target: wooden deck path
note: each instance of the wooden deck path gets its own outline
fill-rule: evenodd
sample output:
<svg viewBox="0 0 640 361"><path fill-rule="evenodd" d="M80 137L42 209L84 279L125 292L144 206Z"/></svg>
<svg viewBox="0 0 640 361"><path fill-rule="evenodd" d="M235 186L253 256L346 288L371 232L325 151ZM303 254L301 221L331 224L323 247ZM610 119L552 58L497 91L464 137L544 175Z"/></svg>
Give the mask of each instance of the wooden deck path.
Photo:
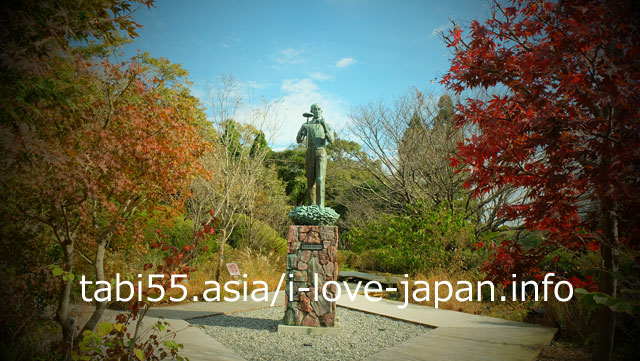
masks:
<svg viewBox="0 0 640 361"><path fill-rule="evenodd" d="M398 345L368 357L363 360L462 360L466 361L503 360L515 360L532 361L551 340L557 330L552 328L457 312L410 304L404 309L398 309L399 302L384 300L373 302L366 300L363 295L358 295L352 302L343 291L342 296L338 301L339 306L430 326L436 329L417 336ZM241 301L237 302L198 302L154 308L149 311L145 324L152 325L160 315L172 324L172 329L179 330L175 340L185 345L185 349L180 353L193 361L240 360L244 359L194 325L190 327L187 320L224 313L232 313L246 310L269 307L274 293L270 293L268 302ZM275 303L275 307L281 307L284 302L284 292L280 292ZM102 318L109 319L117 312L108 310Z"/></svg>
<svg viewBox="0 0 640 361"><path fill-rule="evenodd" d="M367 300L359 294L353 302L344 296L337 302L340 306L430 326L437 328L408 340L401 344L365 358L365 360L390 360L394 359L413 360L480 360L512 360L533 361L545 347L550 343L557 330L553 328L501 319L410 304L404 309L398 309L399 302L383 300L374 303Z"/></svg>
<svg viewBox="0 0 640 361"><path fill-rule="evenodd" d="M361 272L355 271L339 271L338 276L338 280L341 281L345 280L349 282L356 280L360 280L364 281L363 284L367 281L375 281L380 282L384 286L388 285L391 286L397 286L401 281L406 279L395 276L387 276L375 274Z"/></svg>

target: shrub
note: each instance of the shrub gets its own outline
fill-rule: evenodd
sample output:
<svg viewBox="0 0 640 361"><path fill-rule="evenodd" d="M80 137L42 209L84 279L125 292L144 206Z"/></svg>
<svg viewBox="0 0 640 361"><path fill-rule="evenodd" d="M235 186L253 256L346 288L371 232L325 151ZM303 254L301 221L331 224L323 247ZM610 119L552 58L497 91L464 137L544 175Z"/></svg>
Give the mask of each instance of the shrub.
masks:
<svg viewBox="0 0 640 361"><path fill-rule="evenodd" d="M266 253L273 252L285 254L287 251L287 241L279 235L280 234L264 222L255 218L251 218L243 214L239 215L238 223L229 237L228 244L235 248L248 248L254 251Z"/></svg>
<svg viewBox="0 0 640 361"><path fill-rule="evenodd" d="M558 338L575 343L580 346L587 345L591 339L592 329L590 322L593 312L588 309L584 304L575 298L567 302L561 302L552 297L546 302L540 302L544 311L543 316L542 323L559 329ZM568 294L562 294L565 298Z"/></svg>
<svg viewBox="0 0 640 361"><path fill-rule="evenodd" d="M237 263L239 269L242 274L246 274L247 278L241 277L240 280L246 282L249 293L254 289L253 282L258 280L266 282L269 286L269 290L275 290L277 287L282 274L286 268L286 262L284 254L272 252L262 253L255 252L248 248L230 250L225 256L225 262L230 263ZM212 276L215 272L218 260L217 256L201 258L200 259L192 276L186 285L190 296L196 295L201 296L204 291L213 286L209 285L204 285L206 281L212 280ZM228 281L232 278L225 269L222 271L219 281L221 285ZM222 290L221 298L228 294L226 291Z"/></svg>
<svg viewBox="0 0 640 361"><path fill-rule="evenodd" d="M163 236L167 244L180 248L193 242L194 227L193 222L189 219L185 219L183 215L178 215L167 224L160 223L153 219L150 219L145 230L145 239L155 239L155 233L159 231Z"/></svg>
<svg viewBox="0 0 640 361"><path fill-rule="evenodd" d="M56 303L57 290L61 283L54 277L50 269L42 268L26 273L17 273L13 268L0 264L0 295L4 301L0 305L0 359L18 360L43 359L57 340L58 330L57 323L47 320L42 317L48 309L52 308Z"/></svg>
<svg viewBox="0 0 640 361"><path fill-rule="evenodd" d="M360 227L353 228L346 237L350 243L353 251L360 254L359 267L383 272L400 273L419 273L437 269L453 268L463 270L476 268L481 262L481 255L475 254L473 230L472 224L464 220L462 216L444 207L429 207L424 204L415 208L410 208L406 214L400 215L385 215Z"/></svg>
<svg viewBox="0 0 640 361"><path fill-rule="evenodd" d="M363 269L358 266L358 259L359 255L351 250L339 250L337 257L338 257L337 262L341 270L350 269Z"/></svg>
<svg viewBox="0 0 640 361"><path fill-rule="evenodd" d="M437 306L442 309L501 318L520 322L524 321L530 309L530 303L526 302L512 301L508 299L504 302L500 300L501 295L507 295L508 290L498 287L495 288L495 297L493 302L491 301L490 292L487 287L482 287L482 301L477 301L477 282L484 279L484 275L474 270L459 272L453 272L446 270L434 270L436 271L413 276L408 284L409 289L408 294L412 295L417 288L423 288L423 285L416 286L414 281L423 281L430 285L430 297L429 301L425 301L417 302L410 297L409 302L423 305L433 307L435 306L435 283L447 281L452 285L453 296L460 289L466 288L466 285L458 285L457 282L462 280L471 282L473 286L472 301L459 301L456 297L452 297L448 301L440 302ZM405 288L405 284L400 284L399 289L400 301L404 302ZM440 292L448 292L444 286L441 286Z"/></svg>

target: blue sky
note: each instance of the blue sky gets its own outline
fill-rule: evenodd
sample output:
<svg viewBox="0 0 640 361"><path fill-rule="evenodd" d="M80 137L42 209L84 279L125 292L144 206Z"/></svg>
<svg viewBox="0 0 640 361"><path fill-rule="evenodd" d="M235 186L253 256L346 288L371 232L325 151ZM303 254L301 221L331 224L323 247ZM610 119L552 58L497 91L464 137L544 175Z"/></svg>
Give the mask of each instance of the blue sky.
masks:
<svg viewBox="0 0 640 361"><path fill-rule="evenodd" d="M139 9L134 17L144 26L133 44L127 45L124 52L131 55L139 48L156 57L165 57L189 71L194 94L205 100L206 89L224 74L232 74L250 102L263 96L268 99L280 99L273 114L280 126L279 132L267 131L272 146L278 148L293 144L297 130L304 119L301 115L316 101L323 107L325 118L339 130L347 125L349 110L360 105L405 93L413 87L438 93L444 90L438 82L449 66L450 55L435 32L449 28L451 20L469 20L485 17L489 11L486 0L448 1L412 1L408 0L386 1L369 0L271 1L234 1L230 0L192 1L158 0L154 9Z"/></svg>

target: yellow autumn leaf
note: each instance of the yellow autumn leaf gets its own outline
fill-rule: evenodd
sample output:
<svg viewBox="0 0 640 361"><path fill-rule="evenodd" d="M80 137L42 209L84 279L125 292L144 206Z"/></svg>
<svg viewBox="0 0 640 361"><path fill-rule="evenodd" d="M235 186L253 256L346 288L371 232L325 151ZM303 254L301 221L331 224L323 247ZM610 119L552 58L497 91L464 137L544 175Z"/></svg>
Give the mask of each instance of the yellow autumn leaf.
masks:
<svg viewBox="0 0 640 361"><path fill-rule="evenodd" d="M97 330L98 335L102 337L107 335L113 328L113 324L107 322L103 322L98 325Z"/></svg>

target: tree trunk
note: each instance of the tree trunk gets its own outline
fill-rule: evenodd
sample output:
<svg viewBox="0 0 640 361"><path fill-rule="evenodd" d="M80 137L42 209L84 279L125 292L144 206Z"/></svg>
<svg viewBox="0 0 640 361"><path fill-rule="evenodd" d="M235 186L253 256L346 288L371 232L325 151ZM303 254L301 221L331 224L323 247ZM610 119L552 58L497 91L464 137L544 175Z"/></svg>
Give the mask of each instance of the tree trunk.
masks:
<svg viewBox="0 0 640 361"><path fill-rule="evenodd" d="M605 240L601 248L601 278L599 286L599 291L614 297L616 296L617 281L614 274L618 269L618 243L617 220L612 216L613 208L609 200L602 201L602 224L603 236ZM603 307L598 311L597 318L597 323L594 342L594 351L592 357L593 361L610 361L612 357L614 342L614 338L616 319L615 313L609 307Z"/></svg>
<svg viewBox="0 0 640 361"><path fill-rule="evenodd" d="M66 347L72 348L75 334L75 320L70 317L69 309L70 297L72 282L71 278L67 278L60 292L60 297L56 314L56 321L61 325L63 334L63 342ZM74 245L72 240L67 239L64 246L64 256L65 260L64 271L71 273L74 271Z"/></svg>
<svg viewBox="0 0 640 361"><path fill-rule="evenodd" d="M104 259L106 240L98 242L95 259L94 266L96 274L96 281L105 281L104 268ZM80 334L87 330L94 330L94 329L100 320L107 306L107 302L100 302L96 301L96 307L91 317L84 326ZM102 289L106 286L101 286Z"/></svg>
<svg viewBox="0 0 640 361"><path fill-rule="evenodd" d="M224 251L226 240L226 229L222 228L222 236L220 246L219 255L216 273L216 282L219 282L220 277L222 269L222 265L224 260Z"/></svg>

